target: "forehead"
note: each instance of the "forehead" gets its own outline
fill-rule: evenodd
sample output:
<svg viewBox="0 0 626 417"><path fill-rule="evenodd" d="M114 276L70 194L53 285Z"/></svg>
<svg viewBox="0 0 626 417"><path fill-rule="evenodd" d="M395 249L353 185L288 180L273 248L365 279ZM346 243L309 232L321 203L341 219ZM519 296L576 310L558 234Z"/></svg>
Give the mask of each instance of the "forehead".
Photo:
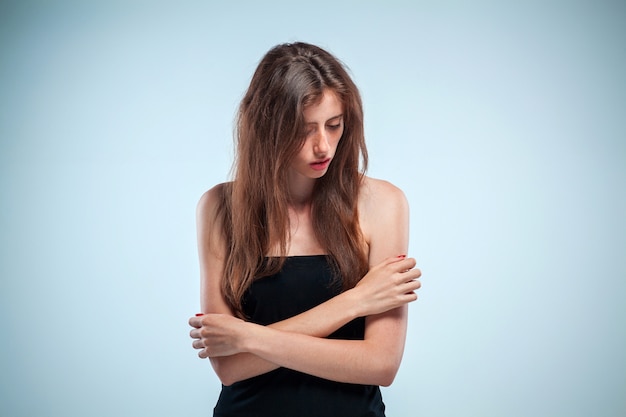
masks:
<svg viewBox="0 0 626 417"><path fill-rule="evenodd" d="M343 111L343 105L338 95L333 90L325 89L319 101L316 102L306 107L303 112L304 119L308 123L324 122L332 118L342 115Z"/></svg>

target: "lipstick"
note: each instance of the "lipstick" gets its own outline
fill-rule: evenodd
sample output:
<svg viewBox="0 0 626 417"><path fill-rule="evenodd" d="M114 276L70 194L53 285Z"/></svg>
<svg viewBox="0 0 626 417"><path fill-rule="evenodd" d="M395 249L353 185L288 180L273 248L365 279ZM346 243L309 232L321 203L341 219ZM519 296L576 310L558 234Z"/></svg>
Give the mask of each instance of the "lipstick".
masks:
<svg viewBox="0 0 626 417"><path fill-rule="evenodd" d="M312 169L319 171L323 170L327 168L331 160L332 159L328 158L327 159L320 161L312 163L309 165L313 168Z"/></svg>

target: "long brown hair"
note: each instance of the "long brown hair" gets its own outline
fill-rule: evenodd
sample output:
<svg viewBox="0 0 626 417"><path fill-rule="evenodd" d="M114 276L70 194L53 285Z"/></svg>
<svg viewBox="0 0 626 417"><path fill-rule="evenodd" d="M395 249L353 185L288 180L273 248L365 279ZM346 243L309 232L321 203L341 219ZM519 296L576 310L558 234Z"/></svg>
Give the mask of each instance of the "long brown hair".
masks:
<svg viewBox="0 0 626 417"><path fill-rule="evenodd" d="M367 152L364 138L362 105L359 92L343 65L328 52L316 46L304 43L281 44L271 49L260 62L239 108L236 129L236 156L233 182L226 184L216 220L221 224L226 244L225 270L222 282L222 291L225 299L236 315L243 317L242 298L254 279L270 275L279 271L284 262L289 238L288 194L287 177L291 161L304 144L305 128L303 112L306 106L319 102L325 89L330 89L339 97L343 106L344 131L332 162L324 176L316 181L312 204L312 217L316 237L325 250L338 282L346 289L353 287L367 271L368 264L365 246L359 225L357 205L359 190L367 165ZM277 247L281 256L267 257Z"/></svg>

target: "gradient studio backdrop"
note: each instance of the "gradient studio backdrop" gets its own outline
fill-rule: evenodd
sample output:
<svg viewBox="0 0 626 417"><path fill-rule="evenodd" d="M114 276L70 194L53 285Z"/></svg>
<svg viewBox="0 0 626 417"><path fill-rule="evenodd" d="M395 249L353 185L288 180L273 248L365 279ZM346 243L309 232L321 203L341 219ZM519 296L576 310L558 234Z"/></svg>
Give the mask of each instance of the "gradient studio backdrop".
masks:
<svg viewBox="0 0 626 417"><path fill-rule="evenodd" d="M623 416L626 412L626 53L626 7L622 1L575 1L459 2L451 1L291 2L157 2L1 1L0 6L0 302L0 415L10 417L43 416L209 416L219 391L218 380L191 348L186 321L199 309L194 210L200 194L214 184L227 179L232 155L232 122L236 107L260 57L277 42L304 40L326 47L348 64L363 94L372 176L388 179L404 189L412 207L411 255L417 257L425 275L419 301L412 305L405 359L395 383L384 391L389 416L509 416Z"/></svg>

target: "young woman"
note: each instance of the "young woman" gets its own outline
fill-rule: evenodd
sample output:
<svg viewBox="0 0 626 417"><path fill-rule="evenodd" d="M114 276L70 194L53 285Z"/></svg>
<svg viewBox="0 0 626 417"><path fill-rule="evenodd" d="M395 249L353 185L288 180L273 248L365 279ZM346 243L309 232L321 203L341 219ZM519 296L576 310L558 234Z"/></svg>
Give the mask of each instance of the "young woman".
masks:
<svg viewBox="0 0 626 417"><path fill-rule="evenodd" d="M415 268L415 260L405 256L408 245L408 205L402 192L390 183L366 177L367 153L364 140L362 107L359 92L340 62L325 50L303 43L277 45L262 58L240 107L236 132L237 150L234 181L214 187L202 196L197 209L198 240L201 276L202 313L190 319L192 343L201 358L208 358L224 386L213 414L218 417L316 417L385 416L379 386L392 384L403 354L407 322L407 304L417 299L420 271Z"/></svg>

